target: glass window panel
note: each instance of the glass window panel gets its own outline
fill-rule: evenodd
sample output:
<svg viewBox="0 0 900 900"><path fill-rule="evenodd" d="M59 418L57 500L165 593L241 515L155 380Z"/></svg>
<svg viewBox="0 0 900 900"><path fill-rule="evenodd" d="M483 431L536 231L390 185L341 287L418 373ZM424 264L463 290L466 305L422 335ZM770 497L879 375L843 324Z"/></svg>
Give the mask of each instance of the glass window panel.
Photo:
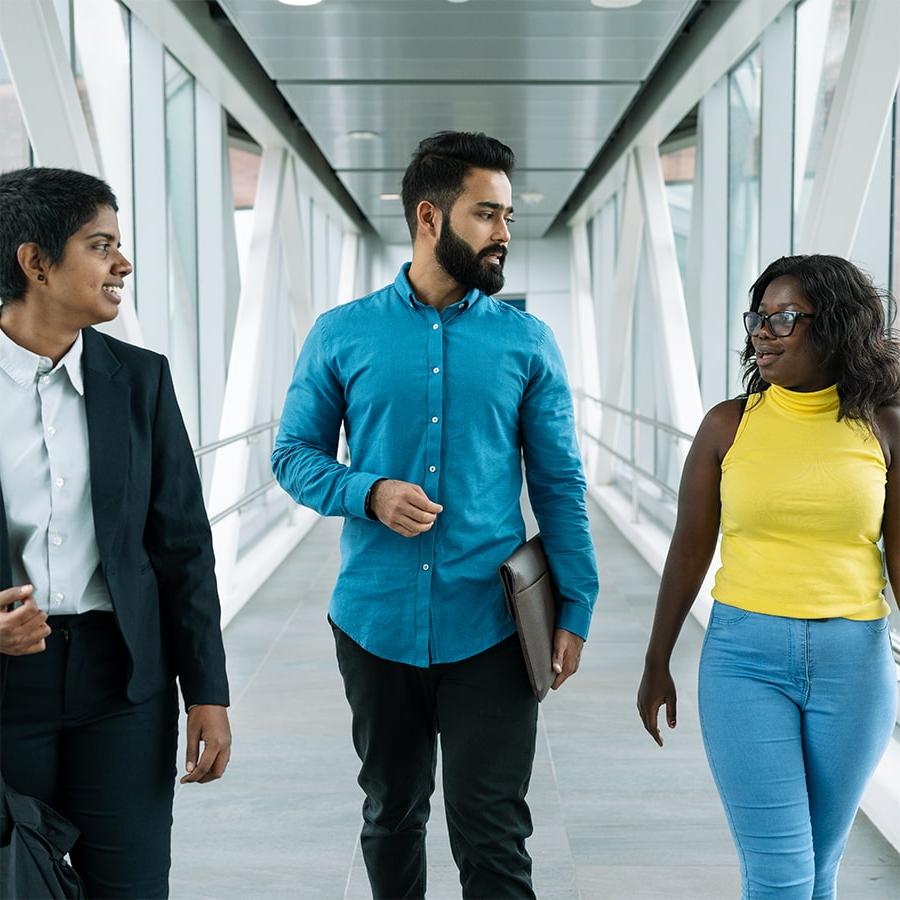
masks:
<svg viewBox="0 0 900 900"><path fill-rule="evenodd" d="M178 399L188 432L195 447L199 444L199 384L195 142L194 82L191 76L168 52L165 57L165 109L168 254L168 354Z"/></svg>
<svg viewBox="0 0 900 900"><path fill-rule="evenodd" d="M116 0L73 0L74 64L76 83L91 139L103 178L111 185L119 203L119 223L126 254L133 254L133 240L131 74L129 12Z"/></svg>
<svg viewBox="0 0 900 900"><path fill-rule="evenodd" d="M825 131L849 34L851 14L851 0L806 0L796 8L796 27L794 143L794 242L798 241L821 153Z"/></svg>
<svg viewBox="0 0 900 900"><path fill-rule="evenodd" d="M31 162L30 147L24 122L2 51L0 49L0 172L10 171L28 166Z"/></svg>
<svg viewBox="0 0 900 900"><path fill-rule="evenodd" d="M729 75L728 226L728 335L727 389L730 395L740 390L740 366L739 355L745 343L745 334L740 316L747 307L749 288L759 273L761 106L761 56L758 47Z"/></svg>
<svg viewBox="0 0 900 900"><path fill-rule="evenodd" d="M893 220L891 292L892 291L892 306L888 313L896 315L897 311L897 303L900 298L900 93L898 93L894 106L894 156L892 185L893 195Z"/></svg>

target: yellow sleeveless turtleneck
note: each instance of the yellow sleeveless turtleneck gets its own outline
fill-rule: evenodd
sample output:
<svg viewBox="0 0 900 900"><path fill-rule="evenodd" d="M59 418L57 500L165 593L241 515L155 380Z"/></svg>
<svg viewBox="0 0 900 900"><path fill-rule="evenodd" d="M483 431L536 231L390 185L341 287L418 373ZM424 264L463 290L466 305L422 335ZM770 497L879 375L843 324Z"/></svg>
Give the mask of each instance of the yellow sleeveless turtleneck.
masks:
<svg viewBox="0 0 900 900"><path fill-rule="evenodd" d="M721 564L712 594L721 603L761 613L796 618L844 618L867 621L888 615L889 607L882 594L885 582L879 544L885 500L886 466L881 446L871 430L855 422L837 421L839 399L836 386L808 394L771 386L765 392L750 396L733 444L721 464Z"/></svg>

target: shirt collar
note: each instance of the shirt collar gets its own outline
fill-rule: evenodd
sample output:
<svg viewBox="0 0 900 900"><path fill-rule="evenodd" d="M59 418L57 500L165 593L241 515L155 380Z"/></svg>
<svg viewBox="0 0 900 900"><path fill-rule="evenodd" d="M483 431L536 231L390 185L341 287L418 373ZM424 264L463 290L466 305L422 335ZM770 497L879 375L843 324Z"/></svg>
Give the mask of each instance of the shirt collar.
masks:
<svg viewBox="0 0 900 900"><path fill-rule="evenodd" d="M404 302L412 306L423 305L421 301L416 298L415 293L409 281L408 274L412 262L407 262L402 265L394 281L394 287L397 293ZM447 308L459 305L462 310L470 308L477 302L482 294L478 289L472 288L456 303Z"/></svg>
<svg viewBox="0 0 900 900"><path fill-rule="evenodd" d="M83 343L82 334L79 330L75 343L54 368L50 359L34 353L18 345L0 328L0 368L4 371L19 385L26 388L31 387L38 376L57 371L64 368L72 385L79 394L83 396L84 390L81 363Z"/></svg>

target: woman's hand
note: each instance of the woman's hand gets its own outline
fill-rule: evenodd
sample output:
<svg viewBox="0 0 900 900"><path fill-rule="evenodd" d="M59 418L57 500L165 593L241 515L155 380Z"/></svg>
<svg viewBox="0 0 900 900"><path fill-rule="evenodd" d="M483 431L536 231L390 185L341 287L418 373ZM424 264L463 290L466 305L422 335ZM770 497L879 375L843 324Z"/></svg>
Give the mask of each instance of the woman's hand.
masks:
<svg viewBox="0 0 900 900"><path fill-rule="evenodd" d="M644 726L647 731L661 748L664 744L659 732L658 717L660 707L666 705L666 718L669 727L674 729L676 725L676 687L667 666L657 666L647 663L645 667L637 698L637 707Z"/></svg>
<svg viewBox="0 0 900 900"><path fill-rule="evenodd" d="M46 649L45 639L52 631L46 623L48 614L38 608L32 596L33 588L30 584L0 591L0 653L11 655L26 655L39 653ZM8 611L7 607L16 602L21 602L21 606Z"/></svg>

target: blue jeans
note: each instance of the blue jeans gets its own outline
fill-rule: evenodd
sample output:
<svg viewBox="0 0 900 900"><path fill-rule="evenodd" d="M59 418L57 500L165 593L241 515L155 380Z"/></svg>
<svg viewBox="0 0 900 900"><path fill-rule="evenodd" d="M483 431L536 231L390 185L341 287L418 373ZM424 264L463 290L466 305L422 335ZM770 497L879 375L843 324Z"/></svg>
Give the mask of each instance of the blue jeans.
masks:
<svg viewBox="0 0 900 900"><path fill-rule="evenodd" d="M890 739L896 719L897 681L886 619L871 621L793 619L755 613L715 602L700 661L699 698L701 725L707 755L740 857L744 900L776 897L780 900L828 900L835 897L838 867L862 794Z"/></svg>

